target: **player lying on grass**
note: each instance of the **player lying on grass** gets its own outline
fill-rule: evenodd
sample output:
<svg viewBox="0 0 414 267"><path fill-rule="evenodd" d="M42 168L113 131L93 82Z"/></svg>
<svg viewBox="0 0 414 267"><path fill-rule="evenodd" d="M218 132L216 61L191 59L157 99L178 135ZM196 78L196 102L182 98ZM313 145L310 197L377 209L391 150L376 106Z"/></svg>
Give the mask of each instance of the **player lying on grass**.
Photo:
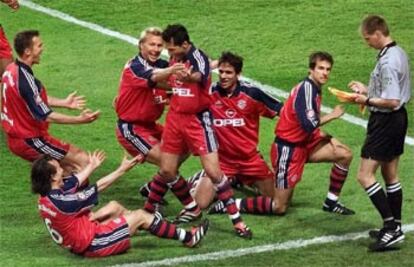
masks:
<svg viewBox="0 0 414 267"><path fill-rule="evenodd" d="M118 254L127 251L130 246L130 237L136 233L138 229L144 229L159 237L178 240L188 247L193 247L198 244L206 233L208 228L208 220L203 221L198 227L194 227L191 231L187 231L163 220L159 213L151 214L141 209L129 211L114 200L95 212L90 211L92 207L98 203L98 193L107 188L126 172L143 159L141 155L128 160L125 155L117 170L100 179L94 185L82 186L95 169L101 165L105 158L104 152L96 151L89 155L89 162L83 170L68 177L63 177L63 170L58 161L47 155L42 156L34 162L31 174L32 192L40 194L38 202L39 211L53 240L58 244L74 253L88 257L100 257Z"/></svg>

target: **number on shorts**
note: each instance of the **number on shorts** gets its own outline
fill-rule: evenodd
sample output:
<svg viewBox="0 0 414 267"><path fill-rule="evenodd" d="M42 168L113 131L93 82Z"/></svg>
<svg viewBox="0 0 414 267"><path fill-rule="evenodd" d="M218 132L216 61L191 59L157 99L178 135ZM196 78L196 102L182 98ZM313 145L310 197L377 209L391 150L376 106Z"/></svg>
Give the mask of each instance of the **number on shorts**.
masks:
<svg viewBox="0 0 414 267"><path fill-rule="evenodd" d="M60 245L63 243L63 238L61 234L56 230L52 228L52 224L50 220L51 219L46 218L44 219L47 229L49 232L54 242L55 242Z"/></svg>

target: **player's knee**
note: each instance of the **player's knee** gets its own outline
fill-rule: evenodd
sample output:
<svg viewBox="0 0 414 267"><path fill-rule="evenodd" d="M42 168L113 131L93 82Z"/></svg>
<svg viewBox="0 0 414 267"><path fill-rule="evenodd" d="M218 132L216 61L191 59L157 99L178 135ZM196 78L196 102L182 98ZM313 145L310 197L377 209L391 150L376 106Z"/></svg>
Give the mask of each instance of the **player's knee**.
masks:
<svg viewBox="0 0 414 267"><path fill-rule="evenodd" d="M197 195L194 195L194 198L196 202L200 208L201 209L205 209L209 207L207 206L209 206L211 202L210 199L207 199L199 194L195 194Z"/></svg>
<svg viewBox="0 0 414 267"><path fill-rule="evenodd" d="M366 188L372 184L375 180L375 176L372 174L359 170L357 174L357 179L360 184L365 188Z"/></svg>
<svg viewBox="0 0 414 267"><path fill-rule="evenodd" d="M351 163L351 162L353 158L353 154L351 150L350 149L346 149L344 152L344 156L343 154L344 159L348 164Z"/></svg>
<svg viewBox="0 0 414 267"><path fill-rule="evenodd" d="M287 203L280 203L274 202L273 210L276 215L280 216L284 216L286 213L289 206Z"/></svg>
<svg viewBox="0 0 414 267"><path fill-rule="evenodd" d="M114 200L111 201L107 204L112 208L118 210L123 210L124 208L120 203Z"/></svg>
<svg viewBox="0 0 414 267"><path fill-rule="evenodd" d="M169 168L164 168L162 166L159 172L161 176L166 182L170 182L174 181L174 180L177 175L177 171Z"/></svg>
<svg viewBox="0 0 414 267"><path fill-rule="evenodd" d="M134 210L130 212L130 217L132 217L133 224L139 229L142 228L147 229L151 223L152 222L151 217L152 215L145 211L141 209L137 209L139 210Z"/></svg>

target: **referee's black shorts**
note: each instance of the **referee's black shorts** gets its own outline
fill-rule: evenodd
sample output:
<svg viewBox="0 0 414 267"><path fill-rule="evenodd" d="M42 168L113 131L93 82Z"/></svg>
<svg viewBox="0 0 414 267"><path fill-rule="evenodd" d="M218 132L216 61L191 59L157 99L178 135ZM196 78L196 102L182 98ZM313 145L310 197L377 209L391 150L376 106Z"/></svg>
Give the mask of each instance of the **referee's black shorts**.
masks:
<svg viewBox="0 0 414 267"><path fill-rule="evenodd" d="M403 105L399 110L388 113L378 112L371 112L368 123L367 134L361 153L361 157L366 159L370 158L379 161L385 161L387 162L392 160L403 153L404 147L404 142L407 131L408 123L407 112Z"/></svg>

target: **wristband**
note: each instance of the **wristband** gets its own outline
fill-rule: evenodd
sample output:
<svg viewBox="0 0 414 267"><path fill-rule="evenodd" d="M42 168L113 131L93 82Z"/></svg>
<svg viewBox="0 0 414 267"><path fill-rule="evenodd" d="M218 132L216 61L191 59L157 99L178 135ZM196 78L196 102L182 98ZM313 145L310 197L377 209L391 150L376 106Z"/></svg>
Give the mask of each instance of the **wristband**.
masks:
<svg viewBox="0 0 414 267"><path fill-rule="evenodd" d="M366 107L367 106L371 106L370 102L368 101L370 101L370 97L368 97L365 102Z"/></svg>

